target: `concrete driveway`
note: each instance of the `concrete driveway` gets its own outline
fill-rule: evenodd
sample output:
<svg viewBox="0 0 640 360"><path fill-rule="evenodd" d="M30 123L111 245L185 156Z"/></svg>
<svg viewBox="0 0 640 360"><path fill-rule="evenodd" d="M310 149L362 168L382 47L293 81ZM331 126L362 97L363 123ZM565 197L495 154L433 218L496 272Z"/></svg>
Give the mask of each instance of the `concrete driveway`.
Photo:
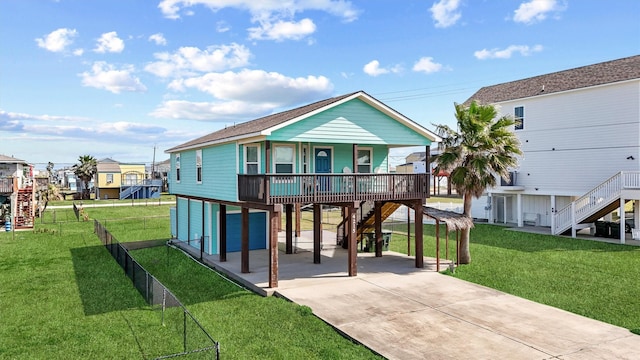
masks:
<svg viewBox="0 0 640 360"><path fill-rule="evenodd" d="M279 288L268 290L268 251L250 251L250 274L241 274L239 253L228 254L228 262L217 263L217 256L205 257L204 261L263 295L281 296L299 304L309 306L314 314L348 336L383 356L392 359L640 359L640 337L628 330L510 295L435 272L435 259L425 258L425 269L415 269L413 257L385 251L382 258L377 258L371 253L358 253L358 277L347 277L347 251L331 245L332 241L327 240L323 246L321 264L313 264L313 257L306 242L299 243L297 254L279 254ZM325 239L331 239L330 232ZM447 264L441 263L442 270Z"/></svg>

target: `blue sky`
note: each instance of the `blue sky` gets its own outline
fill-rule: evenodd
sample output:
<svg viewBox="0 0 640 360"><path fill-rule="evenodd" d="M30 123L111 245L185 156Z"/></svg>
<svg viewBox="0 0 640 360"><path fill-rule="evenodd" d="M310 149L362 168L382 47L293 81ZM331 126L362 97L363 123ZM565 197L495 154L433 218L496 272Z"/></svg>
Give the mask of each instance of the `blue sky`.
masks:
<svg viewBox="0 0 640 360"><path fill-rule="evenodd" d="M163 150L224 127L333 96L363 90L431 130L434 124L454 125L453 103L463 102L480 87L619 58L640 54L640 0L443 0L437 1L373 0L0 0L0 154L21 158L43 169L49 160L58 166L75 163L79 155L90 154L99 159L107 156L122 162L152 162L155 148L157 161L168 158ZM400 162L404 152L394 152L393 162Z"/></svg>

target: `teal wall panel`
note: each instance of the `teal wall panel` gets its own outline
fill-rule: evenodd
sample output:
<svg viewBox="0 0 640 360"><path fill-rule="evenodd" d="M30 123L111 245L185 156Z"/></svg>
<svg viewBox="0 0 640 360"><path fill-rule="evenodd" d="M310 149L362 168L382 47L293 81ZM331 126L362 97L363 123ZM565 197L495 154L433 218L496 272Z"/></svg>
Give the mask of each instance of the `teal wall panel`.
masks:
<svg viewBox="0 0 640 360"><path fill-rule="evenodd" d="M353 143L355 138L361 144L387 144L412 146L429 145L431 141L408 127L358 99L354 99L350 101L273 132L267 139L274 141L318 142L335 143Z"/></svg>
<svg viewBox="0 0 640 360"><path fill-rule="evenodd" d="M188 199L184 198L178 197L176 201L177 225L177 238L182 241L186 241L188 237Z"/></svg>

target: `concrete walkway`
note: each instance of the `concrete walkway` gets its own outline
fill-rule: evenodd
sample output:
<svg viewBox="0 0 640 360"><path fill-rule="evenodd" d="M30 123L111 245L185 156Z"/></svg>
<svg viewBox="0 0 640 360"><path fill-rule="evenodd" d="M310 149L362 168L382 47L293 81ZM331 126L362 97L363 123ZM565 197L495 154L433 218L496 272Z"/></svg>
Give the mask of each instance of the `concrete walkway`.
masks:
<svg viewBox="0 0 640 360"><path fill-rule="evenodd" d="M217 256L205 256L203 260L258 293L284 297L299 304L309 306L316 315L343 333L388 359L640 359L640 337L625 329L597 321L444 275L435 272L435 259L425 259L425 269L415 269L413 257L386 251L381 258L375 258L374 253L358 253L358 277L347 277L347 251L333 245L335 234L325 233L321 264L313 264L310 240L298 242L298 253L286 255L282 250L279 255L279 288L268 289L268 253L264 250L250 252L250 274L240 273L240 253L229 253L225 263L217 262ZM441 262L441 270L448 264Z"/></svg>

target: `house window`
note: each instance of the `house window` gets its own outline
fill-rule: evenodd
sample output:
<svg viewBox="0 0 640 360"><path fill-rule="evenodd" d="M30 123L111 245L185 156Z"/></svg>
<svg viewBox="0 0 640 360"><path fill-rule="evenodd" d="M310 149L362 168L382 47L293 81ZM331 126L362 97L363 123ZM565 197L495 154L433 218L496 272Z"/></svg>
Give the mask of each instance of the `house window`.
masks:
<svg viewBox="0 0 640 360"><path fill-rule="evenodd" d="M197 183L201 183L202 181L202 150L196 150L196 173Z"/></svg>
<svg viewBox="0 0 640 360"><path fill-rule="evenodd" d="M372 167L372 149L358 149L357 154L357 173L371 173Z"/></svg>
<svg viewBox="0 0 640 360"><path fill-rule="evenodd" d="M524 106L514 107L514 112L515 130L522 130L524 127Z"/></svg>
<svg viewBox="0 0 640 360"><path fill-rule="evenodd" d="M106 173L106 180L107 184L113 183L113 175L112 173L108 173L107 175Z"/></svg>
<svg viewBox="0 0 640 360"><path fill-rule="evenodd" d="M176 163L175 161L176 169L176 182L180 182L180 154L176 155Z"/></svg>
<svg viewBox="0 0 640 360"><path fill-rule="evenodd" d="M294 147L290 145L278 145L274 147L275 154L274 159L275 173L293 173L294 169Z"/></svg>
<svg viewBox="0 0 640 360"><path fill-rule="evenodd" d="M245 174L258 174L260 169L259 156L259 145L245 145Z"/></svg>

